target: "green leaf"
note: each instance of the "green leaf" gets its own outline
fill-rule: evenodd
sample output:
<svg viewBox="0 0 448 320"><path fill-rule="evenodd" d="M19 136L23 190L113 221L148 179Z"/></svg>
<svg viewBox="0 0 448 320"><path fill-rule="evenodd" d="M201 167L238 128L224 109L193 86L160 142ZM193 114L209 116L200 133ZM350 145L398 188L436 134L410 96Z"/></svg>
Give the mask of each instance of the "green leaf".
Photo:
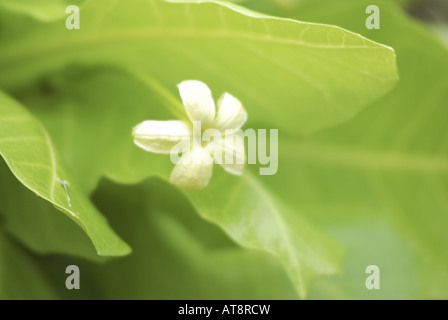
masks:
<svg viewBox="0 0 448 320"><path fill-rule="evenodd" d="M99 255L123 255L129 253L130 249L110 228L105 218L99 213L79 187L74 175L70 173L59 156L48 134L42 125L27 111L18 103L0 91L0 154L12 172L21 183L40 197L48 201L63 212L81 227L91 239Z"/></svg>
<svg viewBox="0 0 448 320"><path fill-rule="evenodd" d="M289 206L290 202L283 201L275 196L262 184L262 180L254 174L247 172L240 178L235 178L223 172L215 172L214 181L202 192L185 192L202 217L219 225L240 245L250 248L266 250L278 256L302 298L304 297L311 282L322 275L328 275L340 272L338 266L341 259L341 249L332 240L316 229L304 219L300 210Z"/></svg>
<svg viewBox="0 0 448 320"><path fill-rule="evenodd" d="M446 122L448 115L448 50L433 34L404 15L401 9L386 1L376 1L380 8L382 25L380 30L366 30L358 18L371 1L347 0L337 2L329 0L310 3L291 17L341 25L395 47L397 54L401 80L393 91L349 123L321 133L310 139L300 142L286 139L280 142L283 147L282 168L268 185L277 196L286 199L296 199L296 205L308 219L326 230L347 246L347 259L344 265L344 276L339 279L323 279L310 297L320 298L446 299L448 283L448 256L446 252L448 237L446 230L448 223L448 134ZM365 287L365 268L372 264L379 265L381 272L381 289L368 291Z"/></svg>
<svg viewBox="0 0 448 320"><path fill-rule="evenodd" d="M391 88L397 80L394 50L337 27L282 19L259 14L230 3L219 1L183 1L173 4L158 0L117 1L111 6L107 0L87 1L82 8L82 26L80 30L65 30L63 20L45 24L18 16L2 15L7 24L12 24L11 20L23 22L2 33L0 59L0 86L10 90L47 72L56 70L68 64L79 63L90 64L112 64L135 70L154 79L151 83L158 90L176 94L176 85L185 79L197 79L209 84L216 96L227 90L242 100L252 122L284 129L293 134L306 134L348 120Z"/></svg>
<svg viewBox="0 0 448 320"><path fill-rule="evenodd" d="M45 200L37 196L18 181L1 159L0 164L0 215L5 219L5 224L4 229L18 240L34 251L41 254L60 253L73 255L94 260L100 260L94 249L90 240L82 230L65 215L60 214L52 204Z"/></svg>

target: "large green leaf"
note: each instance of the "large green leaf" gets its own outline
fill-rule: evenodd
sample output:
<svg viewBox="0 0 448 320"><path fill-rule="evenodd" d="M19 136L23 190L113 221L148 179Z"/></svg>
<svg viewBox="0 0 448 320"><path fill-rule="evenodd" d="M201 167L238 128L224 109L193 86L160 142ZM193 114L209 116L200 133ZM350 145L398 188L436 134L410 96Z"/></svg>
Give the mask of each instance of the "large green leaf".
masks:
<svg viewBox="0 0 448 320"><path fill-rule="evenodd" d="M50 202L80 226L92 240L99 255L123 255L129 253L130 249L111 229L106 220L91 203L78 184L75 176L69 172L66 166L59 156L47 132L40 123L25 109L18 103L0 91L0 154L12 172L21 183L40 197Z"/></svg>
<svg viewBox="0 0 448 320"><path fill-rule="evenodd" d="M20 183L12 173L4 162L0 159L0 214L5 221L5 230L33 250L41 254L60 253L68 254L82 257L94 260L102 259L97 255L91 242L85 233L65 215L61 214L57 210L51 203L39 197Z"/></svg>
<svg viewBox="0 0 448 320"><path fill-rule="evenodd" d="M277 176L271 178L268 185L280 197L296 199L297 206L308 218L338 238L347 248L347 259L344 265L344 275L341 279L322 280L310 296L329 298L448 298L448 282L448 234L446 230L448 223L448 134L446 122L448 115L448 50L428 31L405 16L401 10L387 1L375 1L380 8L382 25L380 30L366 30L358 16L372 1L347 0L338 2L322 0L306 2L300 10L291 15L296 18L336 24L353 29L379 41L391 45L396 49L401 79L394 91L350 122L338 128L331 129L305 141L283 141L281 152L287 153ZM381 290L371 292L364 287L365 269L370 264L379 265L382 274Z"/></svg>
<svg viewBox="0 0 448 320"><path fill-rule="evenodd" d="M335 245L327 238L304 219L301 211L291 206L295 202L280 200L268 189L264 187L260 178L251 172L246 172L242 178L238 178L216 172L214 182L202 192L185 192L203 218L220 225L235 241L246 247L266 250L277 255L283 264L291 279L301 296L305 297L307 289L312 281L319 276L333 274L339 272L338 265L341 259L341 248Z"/></svg>
<svg viewBox="0 0 448 320"><path fill-rule="evenodd" d="M154 89L176 93L176 84L187 79L198 79L208 83L217 95L227 90L242 100L252 121L300 134L306 134L351 118L361 110L386 92L396 83L397 75L394 50L337 27L276 18L259 14L226 2L216 1L179 1L175 4L157 0L115 1L113 5L105 0L86 2L82 9L82 26L80 30L66 30L62 20L46 24L19 16L2 14L2 18L11 28L2 30L0 44L0 86L10 89L36 78L43 73L75 62L113 64L139 71L144 76L151 76Z"/></svg>

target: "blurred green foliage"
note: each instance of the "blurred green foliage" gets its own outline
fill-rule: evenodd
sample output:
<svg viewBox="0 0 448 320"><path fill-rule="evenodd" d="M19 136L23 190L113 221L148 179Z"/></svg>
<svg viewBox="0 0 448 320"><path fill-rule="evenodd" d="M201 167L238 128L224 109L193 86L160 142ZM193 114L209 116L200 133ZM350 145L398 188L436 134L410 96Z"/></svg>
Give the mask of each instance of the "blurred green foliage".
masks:
<svg viewBox="0 0 448 320"><path fill-rule="evenodd" d="M348 0L278 1L239 1L239 5L282 18L271 18L221 1L179 1L175 4L158 1L85 1L81 4L81 30L67 30L61 9L67 1L46 1L38 6L0 0L0 33L0 106L0 153L6 162L0 165L0 298L188 299L294 299L305 297L310 286L308 297L336 299L417 298L446 298L448 281L447 234L448 219L446 191L448 169L446 119L448 51L439 39L406 15L397 2ZM165 182L173 166L168 157L143 152L132 144L131 127L146 119L171 119L183 112L175 85L188 77L205 81L217 95L227 90L239 98L249 112L248 128L280 128L278 175L258 176L258 168L250 165L242 177L233 177L215 169L210 186L202 191L181 191ZM66 265L77 264L81 270L81 291L69 291L64 288ZM365 7L376 3L381 9L381 30L365 29ZM381 269L381 289L370 291L365 288L365 268L372 263ZM400 79L396 87L395 51Z"/></svg>

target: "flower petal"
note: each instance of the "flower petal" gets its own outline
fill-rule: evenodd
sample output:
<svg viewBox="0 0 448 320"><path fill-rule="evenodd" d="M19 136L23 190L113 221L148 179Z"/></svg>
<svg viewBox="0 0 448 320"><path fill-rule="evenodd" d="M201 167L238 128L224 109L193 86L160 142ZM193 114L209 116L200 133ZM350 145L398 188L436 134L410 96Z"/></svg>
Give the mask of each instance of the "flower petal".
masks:
<svg viewBox="0 0 448 320"><path fill-rule="evenodd" d="M246 161L244 141L243 137L239 134L227 134L223 136L222 135L222 139L218 139L211 143L213 150L213 155L216 163L220 164L226 171L232 174L237 175L242 175L245 165Z"/></svg>
<svg viewBox="0 0 448 320"><path fill-rule="evenodd" d="M247 113L240 101L228 93L224 93L220 98L218 102L218 109L216 118L213 127L219 130L223 131L226 129L230 129L234 131L240 129L247 119Z"/></svg>
<svg viewBox="0 0 448 320"><path fill-rule="evenodd" d="M150 152L167 154L171 153L174 146L182 142L188 143L192 134L192 131L190 126L184 122L180 121L145 121L134 127L133 131L134 143L141 148Z"/></svg>
<svg viewBox="0 0 448 320"><path fill-rule="evenodd" d="M200 121L203 127L207 126L212 123L215 117L215 105L212 96L211 92L207 85L202 82L195 80L188 80L179 84L178 86L183 103L186 111L191 121Z"/></svg>
<svg viewBox="0 0 448 320"><path fill-rule="evenodd" d="M197 147L182 156L182 157L176 165L170 176L170 182L179 187L187 189L201 189L208 185L212 175L213 159L209 151L205 148Z"/></svg>

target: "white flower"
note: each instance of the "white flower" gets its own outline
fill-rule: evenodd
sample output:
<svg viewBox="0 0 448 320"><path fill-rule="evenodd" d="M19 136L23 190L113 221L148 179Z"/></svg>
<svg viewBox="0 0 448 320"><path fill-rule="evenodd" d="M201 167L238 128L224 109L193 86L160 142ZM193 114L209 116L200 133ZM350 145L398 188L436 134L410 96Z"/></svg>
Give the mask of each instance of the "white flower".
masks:
<svg viewBox="0 0 448 320"><path fill-rule="evenodd" d="M181 82L178 86L186 112L191 122L186 122L178 120L162 121L151 120L142 122L134 128L133 135L135 144L146 151L166 154L177 155L181 151L185 151L173 170L170 177L170 182L182 188L195 189L201 189L208 185L211 176L214 161L222 166L227 172L241 176L246 162L243 138L239 130L247 119L247 113L238 99L225 92L218 101L218 108L215 112L215 104L210 90L206 84L195 80Z"/></svg>

